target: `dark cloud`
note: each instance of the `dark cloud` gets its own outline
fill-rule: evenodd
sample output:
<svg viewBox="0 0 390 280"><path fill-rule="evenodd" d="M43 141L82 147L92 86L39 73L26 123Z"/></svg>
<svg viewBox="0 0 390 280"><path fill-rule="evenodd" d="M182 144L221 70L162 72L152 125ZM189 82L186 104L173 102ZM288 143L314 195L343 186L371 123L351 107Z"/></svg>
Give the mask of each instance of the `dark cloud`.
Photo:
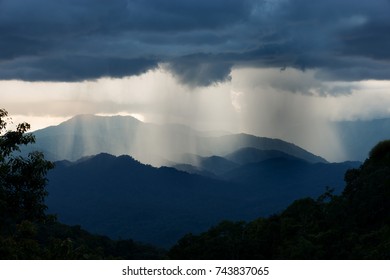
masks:
<svg viewBox="0 0 390 280"><path fill-rule="evenodd" d="M126 76L137 75L157 66L157 62L152 59L143 59L139 58L129 59L107 58L87 56L62 56L64 57L30 58L14 60L2 64L4 67L0 68L0 76L6 79L18 79L28 81L79 81L96 79L102 77L107 77L118 78Z"/></svg>
<svg viewBox="0 0 390 280"><path fill-rule="evenodd" d="M191 86L207 86L212 85L219 82L223 82L230 79L230 75L232 64L226 61L219 59L215 56L209 55L203 55L200 54L177 58L175 61L170 61L169 64L168 69L172 71L178 78L181 83L187 84Z"/></svg>
<svg viewBox="0 0 390 280"><path fill-rule="evenodd" d="M345 54L359 56L369 57L373 59L380 60L390 60L390 21L372 20L366 24L345 32L342 34L344 46L344 50Z"/></svg>
<svg viewBox="0 0 390 280"><path fill-rule="evenodd" d="M144 31L173 31L175 32L183 30L188 31L193 30L206 29L204 30L224 28L235 23L244 21L251 13L254 1L252 0L199 0L195 1L181 0L156 0L152 1L136 0L129 0L127 7L130 17L126 22L130 28L134 28Z"/></svg>
<svg viewBox="0 0 390 280"><path fill-rule="evenodd" d="M390 1L384 0L369 1L361 0L310 0L200 0L196 1L184 0L56 0L0 0L0 79L48 80L71 81L97 78L103 76L119 77L138 74L156 67L159 62L168 63L168 67L182 83L205 86L228 79L232 67L246 65L258 67L293 67L301 70L319 69L319 77L326 79L349 80L374 79L390 79L390 16Z"/></svg>

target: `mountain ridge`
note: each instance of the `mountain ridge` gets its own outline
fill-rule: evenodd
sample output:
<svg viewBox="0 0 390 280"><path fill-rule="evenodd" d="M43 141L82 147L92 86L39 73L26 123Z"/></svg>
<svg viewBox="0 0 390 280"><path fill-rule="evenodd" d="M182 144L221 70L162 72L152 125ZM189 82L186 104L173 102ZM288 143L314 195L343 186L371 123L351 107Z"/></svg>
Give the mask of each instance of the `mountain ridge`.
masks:
<svg viewBox="0 0 390 280"><path fill-rule="evenodd" d="M82 157L94 155L103 152L115 155L127 154L144 163L148 163L157 166L166 165L167 162L183 163L182 158L184 154L195 154L203 157L218 156L222 157L239 149L250 147L259 149L276 150L301 158L310 162L326 162L326 160L307 151L294 144L282 140L256 136L242 133L219 136L205 137L203 133L194 130L184 125L160 125L142 122L130 116L115 116L109 117L89 115L79 115L58 125L39 130L34 133L37 141L30 149L37 149L43 151L48 159L55 161L64 159L74 161Z"/></svg>

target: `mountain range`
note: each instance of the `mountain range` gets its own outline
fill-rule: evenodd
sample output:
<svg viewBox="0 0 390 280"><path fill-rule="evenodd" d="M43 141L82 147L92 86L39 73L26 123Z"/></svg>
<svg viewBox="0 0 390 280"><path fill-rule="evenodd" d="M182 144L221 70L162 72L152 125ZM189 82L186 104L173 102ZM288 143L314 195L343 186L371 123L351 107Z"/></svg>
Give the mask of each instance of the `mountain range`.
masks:
<svg viewBox="0 0 390 280"><path fill-rule="evenodd" d="M240 149L255 148L259 150L267 157L264 153L282 152L312 162L327 162L323 159L293 144L281 140L244 134L234 134L226 132L204 132L194 130L187 126L174 124L166 124L160 125L142 122L130 116L118 116L108 117L89 115L79 115L58 125L42 129L34 132L38 143L28 149L36 149L44 151L47 158L55 161L64 159L74 161L82 157L93 155L103 152L115 155L127 154L145 163L149 163L157 166L187 163L193 165L193 161L188 162L188 155L194 155L204 157L221 156L234 162L229 154ZM345 160L362 161L366 158L371 147L380 141L390 138L390 118L384 119L345 121L332 122L331 126L334 130L344 154ZM249 156L254 156L256 161L258 155L253 155L252 151L248 150Z"/></svg>
<svg viewBox="0 0 390 280"><path fill-rule="evenodd" d="M29 148L43 151L49 160L69 160L74 161L86 156L96 155L103 152L119 156L125 154L129 155L144 163L160 166L175 163L184 163L189 154L206 157L215 156L224 156L239 149L251 147L261 150L277 150L305 160L311 162L326 162L326 160L307 151L293 144L281 140L255 136L246 134L230 134L219 136L207 136L202 132L197 131L183 125L170 124L160 125L142 122L130 116L121 116L107 117L88 115L79 115L59 125L39 130L34 132L37 140L35 145Z"/></svg>
<svg viewBox="0 0 390 280"><path fill-rule="evenodd" d="M359 166L360 162L329 163L324 159L288 142L245 134L206 134L181 125L160 125L144 123L132 117L104 117L81 115L59 125L34 132L37 141L33 149L43 151L48 158L56 161L56 167L48 175L49 181L47 203L49 213L56 213L61 222L72 225L79 224L91 232L107 235L113 238L129 238L167 248L188 232L198 233L223 220L250 220L260 216L268 216L279 212L296 199L309 196L315 198L324 193L327 187L333 188L335 193L340 193L344 185L344 173L349 169Z"/></svg>

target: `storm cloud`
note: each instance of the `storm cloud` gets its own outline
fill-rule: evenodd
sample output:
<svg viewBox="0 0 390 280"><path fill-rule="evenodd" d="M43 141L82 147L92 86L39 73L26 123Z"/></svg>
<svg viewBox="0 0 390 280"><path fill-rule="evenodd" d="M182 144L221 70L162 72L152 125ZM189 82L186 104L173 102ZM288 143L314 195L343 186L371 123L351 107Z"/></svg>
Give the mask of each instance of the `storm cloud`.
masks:
<svg viewBox="0 0 390 280"><path fill-rule="evenodd" d="M113 0L109 1L99 0L0 0L0 80L16 79L28 81L80 81L109 77L118 78L140 74L163 65L182 83L191 86L206 86L230 79L232 69L241 67L276 68L293 68L301 70L315 69L318 79L329 81L355 81L371 79L390 79L390 16L390 0L367 1L363 0L324 1L294 0L200 0L196 1L176 0Z"/></svg>

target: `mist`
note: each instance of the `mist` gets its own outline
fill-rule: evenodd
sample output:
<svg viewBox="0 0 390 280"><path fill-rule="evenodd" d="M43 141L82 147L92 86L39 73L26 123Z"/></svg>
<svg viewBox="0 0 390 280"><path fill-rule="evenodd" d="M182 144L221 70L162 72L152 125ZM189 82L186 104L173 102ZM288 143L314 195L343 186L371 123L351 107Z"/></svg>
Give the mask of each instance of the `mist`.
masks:
<svg viewBox="0 0 390 280"><path fill-rule="evenodd" d="M31 122L33 130L56 124L79 114L119 115L133 115L147 123L184 125L204 134L221 135L231 133L246 133L265 137L278 138L295 144L330 161L348 161L334 125L335 121L379 118L389 116L390 98L387 93L389 82L383 81L341 82L324 82L317 77L318 71L301 71L293 69L265 68L236 68L232 70L230 80L203 87L182 84L179 79L162 65L159 69L150 71L144 74L120 79L102 79L77 83L33 83L17 81L8 81L0 82L3 89L0 94L4 106L14 118L15 122L26 121ZM172 154L178 153L176 144L163 135L150 135L150 132L133 132L134 142L149 142L151 147L143 152L135 148L128 148L141 159L151 162L149 154L157 154L164 158L168 152ZM193 134L179 136L184 137L191 147L185 149L188 153L203 154L198 149Z"/></svg>

